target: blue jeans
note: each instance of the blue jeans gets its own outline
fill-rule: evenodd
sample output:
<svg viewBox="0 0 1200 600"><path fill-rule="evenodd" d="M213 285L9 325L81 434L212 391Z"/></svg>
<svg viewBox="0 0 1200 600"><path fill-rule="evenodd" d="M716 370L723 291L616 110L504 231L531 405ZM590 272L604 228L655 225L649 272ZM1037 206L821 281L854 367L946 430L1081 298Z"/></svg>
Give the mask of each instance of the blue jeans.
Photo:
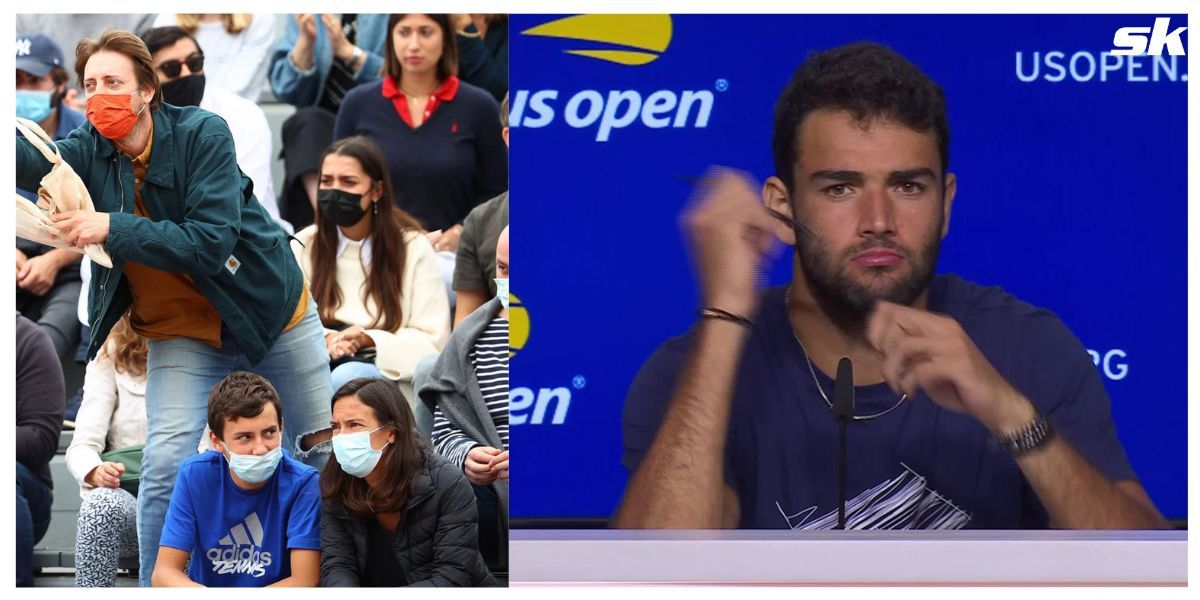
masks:
<svg viewBox="0 0 1200 600"><path fill-rule="evenodd" d="M427 438L432 435L433 423L433 411L417 396L421 386L425 383L440 353L432 353L422 358L415 367L412 381L413 397L408 399L413 412L416 426Z"/></svg>
<svg viewBox="0 0 1200 600"><path fill-rule="evenodd" d="M149 341L148 376L145 398L148 430L139 488L137 521L140 561L140 586L149 587L156 560L162 530L179 467L182 461L195 453L207 421L208 396L212 388L229 373L239 370L254 372L268 379L279 393L282 408L284 449L295 454L300 436L328 427L332 394L323 327L318 319L315 303L310 300L307 312L301 323L281 335L260 363L252 366L227 327L222 325L220 350L205 342L187 338ZM319 469L328 458L328 445L306 454L297 454L298 458Z"/></svg>
<svg viewBox="0 0 1200 600"><path fill-rule="evenodd" d="M53 497L50 489L37 474L20 462L16 462L16 587L33 587L33 577L32 570L34 545L45 535L50 522Z"/></svg>
<svg viewBox="0 0 1200 600"><path fill-rule="evenodd" d="M337 392L343 385L356 378L365 377L378 378L383 376L374 363L360 362L346 362L333 369L331 376L331 385L333 392Z"/></svg>

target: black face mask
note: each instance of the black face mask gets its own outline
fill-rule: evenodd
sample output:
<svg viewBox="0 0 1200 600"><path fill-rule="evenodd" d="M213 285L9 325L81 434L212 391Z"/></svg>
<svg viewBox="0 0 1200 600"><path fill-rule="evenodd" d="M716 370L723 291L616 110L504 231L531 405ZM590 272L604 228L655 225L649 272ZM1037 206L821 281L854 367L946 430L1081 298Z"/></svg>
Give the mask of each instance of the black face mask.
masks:
<svg viewBox="0 0 1200 600"><path fill-rule="evenodd" d="M366 211L361 208L362 195L331 188L318 190L317 199L318 208L323 218L341 227L350 227L359 222L365 215Z"/></svg>
<svg viewBox="0 0 1200 600"><path fill-rule="evenodd" d="M205 86L205 75L202 73L179 78L161 85L162 98L164 102L177 106L198 106L203 98Z"/></svg>

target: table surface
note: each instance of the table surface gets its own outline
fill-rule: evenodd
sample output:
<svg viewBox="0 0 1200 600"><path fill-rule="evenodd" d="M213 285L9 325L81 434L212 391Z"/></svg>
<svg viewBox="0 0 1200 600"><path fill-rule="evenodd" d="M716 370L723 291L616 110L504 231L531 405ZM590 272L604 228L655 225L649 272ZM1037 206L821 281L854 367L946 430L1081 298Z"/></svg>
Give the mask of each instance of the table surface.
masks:
<svg viewBox="0 0 1200 600"><path fill-rule="evenodd" d="M650 584L847 585L1187 585L1187 531L821 531L817 532L728 530L648 531L595 530L513 530L510 535L510 578L513 584L553 585L579 583Z"/></svg>

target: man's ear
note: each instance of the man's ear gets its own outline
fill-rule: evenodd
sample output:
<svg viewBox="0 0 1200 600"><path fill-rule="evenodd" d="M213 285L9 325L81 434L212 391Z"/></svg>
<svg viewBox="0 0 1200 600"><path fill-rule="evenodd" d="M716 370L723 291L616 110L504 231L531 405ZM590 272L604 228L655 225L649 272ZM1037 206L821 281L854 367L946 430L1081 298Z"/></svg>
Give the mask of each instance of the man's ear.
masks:
<svg viewBox="0 0 1200 600"><path fill-rule="evenodd" d="M765 180L762 191L762 199L765 206L778 212L793 218L791 197L783 181L776 176L771 176ZM796 245L795 232L791 226L777 219L773 219L775 235L784 243L790 245Z"/></svg>
<svg viewBox="0 0 1200 600"><path fill-rule="evenodd" d="M209 439L211 448L223 454L227 451L224 445L218 436L214 432L210 430L209 432L210 440Z"/></svg>
<svg viewBox="0 0 1200 600"><path fill-rule="evenodd" d="M943 222L941 236L944 240L949 230L952 207L956 195L957 187L957 179L955 173L947 173L945 177L945 189L943 201Z"/></svg>

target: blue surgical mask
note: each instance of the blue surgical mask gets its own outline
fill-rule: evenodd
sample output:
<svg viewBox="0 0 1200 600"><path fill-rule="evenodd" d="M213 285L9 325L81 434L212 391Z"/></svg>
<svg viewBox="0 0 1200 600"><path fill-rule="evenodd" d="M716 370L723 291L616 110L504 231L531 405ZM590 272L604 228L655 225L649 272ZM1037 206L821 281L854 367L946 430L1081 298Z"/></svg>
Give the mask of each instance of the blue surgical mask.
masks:
<svg viewBox="0 0 1200 600"><path fill-rule="evenodd" d="M505 310L508 309L510 300L509 295L509 278L495 278L494 281L497 287L497 295L500 299Z"/></svg>
<svg viewBox="0 0 1200 600"><path fill-rule="evenodd" d="M16 116L38 123L48 118L53 109L51 102L51 91L23 90L16 90Z"/></svg>
<svg viewBox="0 0 1200 600"><path fill-rule="evenodd" d="M342 470L351 476L363 478L370 474L378 463L382 454L382 449L376 450L372 448L370 435L383 427L375 428L376 430L336 435L332 437L333 452Z"/></svg>
<svg viewBox="0 0 1200 600"><path fill-rule="evenodd" d="M231 471L244 481L253 484L261 483L269 479L274 473L282 457L282 448L279 446L261 456L249 454L236 454L226 448Z"/></svg>

